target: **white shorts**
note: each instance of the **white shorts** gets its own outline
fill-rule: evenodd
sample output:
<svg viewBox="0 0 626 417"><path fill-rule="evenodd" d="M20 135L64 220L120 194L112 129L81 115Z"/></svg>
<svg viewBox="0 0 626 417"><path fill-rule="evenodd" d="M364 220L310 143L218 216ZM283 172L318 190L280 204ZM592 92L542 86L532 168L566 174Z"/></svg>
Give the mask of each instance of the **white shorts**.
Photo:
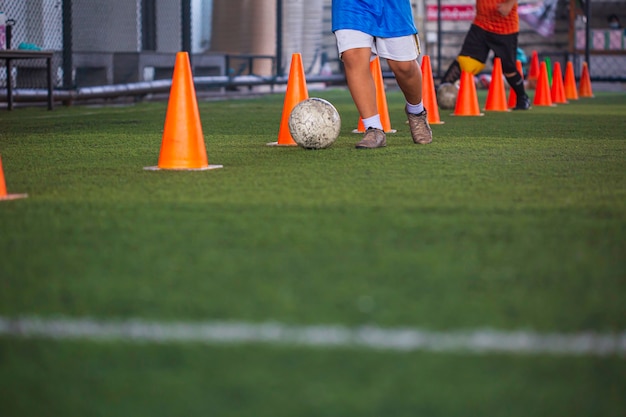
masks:
<svg viewBox="0 0 626 417"><path fill-rule="evenodd" d="M417 59L421 52L419 41L417 34L390 38L383 38L375 37L360 31L348 29L342 29L335 32L338 50L340 57L343 52L349 49L370 47L372 51L372 56L378 55L379 57L396 61L411 61Z"/></svg>

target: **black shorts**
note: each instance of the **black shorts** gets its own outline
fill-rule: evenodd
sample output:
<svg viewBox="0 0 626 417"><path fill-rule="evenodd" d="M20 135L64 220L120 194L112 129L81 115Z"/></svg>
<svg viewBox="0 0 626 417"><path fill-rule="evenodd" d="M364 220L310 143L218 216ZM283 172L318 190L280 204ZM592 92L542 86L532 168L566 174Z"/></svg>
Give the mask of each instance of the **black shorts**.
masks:
<svg viewBox="0 0 626 417"><path fill-rule="evenodd" d="M485 64L491 49L495 56L501 58L502 69L504 74L517 72L516 60L518 43L518 33L502 35L489 32L473 24L472 24L466 36L461 50L460 55L473 58Z"/></svg>

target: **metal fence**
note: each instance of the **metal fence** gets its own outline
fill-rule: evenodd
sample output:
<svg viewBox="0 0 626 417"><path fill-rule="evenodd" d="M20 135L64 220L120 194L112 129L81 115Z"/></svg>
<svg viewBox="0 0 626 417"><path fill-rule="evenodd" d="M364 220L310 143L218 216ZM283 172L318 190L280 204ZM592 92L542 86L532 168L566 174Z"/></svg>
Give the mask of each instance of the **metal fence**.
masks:
<svg viewBox="0 0 626 417"><path fill-rule="evenodd" d="M60 86L60 75L61 54L64 46L62 32L62 0L0 0L0 11L4 13L6 20L6 49L42 49L58 51L53 60L55 71L53 75L55 85ZM44 75L46 70L45 59L33 60L16 61L11 74L7 74L6 67L0 67L0 87L6 87L9 77L14 85L18 87L25 86L33 88L45 88L46 79Z"/></svg>
<svg viewBox="0 0 626 417"><path fill-rule="evenodd" d="M10 48L26 50L55 50L53 61L53 79L55 88L64 89L152 80L171 76L174 54L182 50L191 51L191 0L0 0L0 9L8 19ZM6 74L6 67L0 67L0 87L5 86L9 78L17 88L39 88L46 79L38 74L46 69L44 60L29 59L25 60L14 60L12 74ZM193 0L198 15L203 14L203 6L212 0ZM211 62L212 69L215 74L225 70L217 64ZM199 59L199 64L206 64L210 59ZM202 43L202 35L195 40Z"/></svg>
<svg viewBox="0 0 626 417"><path fill-rule="evenodd" d="M0 0L0 10L10 21L11 48L54 50L53 79L55 90L68 90L86 87L124 84L167 79L171 77L176 52L183 50L190 52L194 75L201 77L257 74L269 77L283 75L288 68L292 52L302 52L307 74L319 74L330 69L336 75L342 73L330 27L330 0L24 0ZM592 79L626 81L626 38L615 35L603 45L614 49L601 51L593 49L600 45L599 36L591 30L588 34L590 42L589 66ZM10 75L0 60L0 91L10 82L17 88L45 88L45 60L16 60ZM565 51L542 51L537 44L540 53L556 59L575 59L579 64L588 57L580 52L573 56ZM418 27L426 32L420 34L428 53L435 53L435 48L428 48L429 29L418 23L426 18L417 15ZM423 13L428 0L412 0L416 12ZM444 30L438 38L444 44L449 36Z"/></svg>

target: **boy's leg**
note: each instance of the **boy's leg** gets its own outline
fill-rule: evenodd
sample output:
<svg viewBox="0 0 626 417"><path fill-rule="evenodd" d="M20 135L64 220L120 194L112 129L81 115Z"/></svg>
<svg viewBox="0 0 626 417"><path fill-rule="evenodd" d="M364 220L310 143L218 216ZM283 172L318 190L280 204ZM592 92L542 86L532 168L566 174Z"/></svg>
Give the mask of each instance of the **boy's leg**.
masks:
<svg viewBox="0 0 626 417"><path fill-rule="evenodd" d="M355 30L343 29L335 32L338 50L340 58L343 62L349 90L361 117L366 125L366 128L370 127L382 128L379 119L376 103L376 97L375 84L370 69L370 62L372 55L376 53L376 46L374 37L366 33Z"/></svg>
<svg viewBox="0 0 626 417"><path fill-rule="evenodd" d="M378 114L376 102L376 94L375 85L369 66L371 54L371 48L355 48L344 51L342 55L348 87L354 102L362 119L366 119Z"/></svg>
<svg viewBox="0 0 626 417"><path fill-rule="evenodd" d="M405 97L407 104L405 108L413 141L417 144L427 144L432 142L432 131L427 120L427 112L422 103L422 75L421 70L416 60L408 61L395 61L388 58L388 63L396 78L398 84ZM411 108L418 108L422 111L415 112L411 111Z"/></svg>
<svg viewBox="0 0 626 417"><path fill-rule="evenodd" d="M340 57L344 64L344 69L349 90L366 129L365 133L361 141L356 144L356 148L365 149L377 148L386 146L386 136L383 130L377 107L375 83L370 70L370 59L375 50L374 37L365 33L352 30L340 30L335 32Z"/></svg>
<svg viewBox="0 0 626 417"><path fill-rule="evenodd" d="M502 35L492 34L489 39L490 48L493 49L495 56L499 57L501 61L503 73L508 83L515 92L517 99L515 110L526 110L530 108L530 99L526 93L522 76L517 69L516 60L516 56L518 40L518 34Z"/></svg>
<svg viewBox="0 0 626 417"><path fill-rule="evenodd" d="M457 59L455 58L446 71L441 80L440 84L453 84L460 79L461 73L461 68L459 63Z"/></svg>
<svg viewBox="0 0 626 417"><path fill-rule="evenodd" d="M422 72L417 60L420 53L419 38L415 35L396 38L387 38L377 41L377 47L380 56L386 58L389 66L395 76L397 83L404 95L406 103L405 108L413 141L417 144L426 144L432 142L432 132L427 120L427 112L422 103Z"/></svg>
<svg viewBox="0 0 626 417"><path fill-rule="evenodd" d="M458 56L450 65L441 80L441 84L448 83L454 83L460 79L462 70L473 73L475 76L484 68L486 60L490 51L487 39L487 32L477 26L472 24L466 35L460 52Z"/></svg>
<svg viewBox="0 0 626 417"><path fill-rule="evenodd" d="M422 100L422 75L421 70L416 60L408 61L397 61L389 59L387 61L390 68L394 74L399 87L403 93L407 102L413 104L419 104Z"/></svg>
<svg viewBox="0 0 626 417"><path fill-rule="evenodd" d="M377 107L375 83L371 73L370 66L371 48L355 48L344 51L342 55L348 87L354 102L365 125L366 131L362 139L355 145L357 149L369 149L382 147L386 146L386 136L381 125Z"/></svg>

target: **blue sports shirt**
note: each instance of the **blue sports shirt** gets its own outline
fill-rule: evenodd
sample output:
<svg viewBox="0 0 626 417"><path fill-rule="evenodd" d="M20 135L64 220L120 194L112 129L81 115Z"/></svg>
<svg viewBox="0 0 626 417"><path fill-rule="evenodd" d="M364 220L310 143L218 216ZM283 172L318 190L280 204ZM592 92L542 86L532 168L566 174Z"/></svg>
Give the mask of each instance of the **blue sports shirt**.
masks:
<svg viewBox="0 0 626 417"><path fill-rule="evenodd" d="M332 31L343 29L349 29L358 30L374 36L383 38L404 36L416 34L417 30L414 23L410 0L332 0Z"/></svg>

